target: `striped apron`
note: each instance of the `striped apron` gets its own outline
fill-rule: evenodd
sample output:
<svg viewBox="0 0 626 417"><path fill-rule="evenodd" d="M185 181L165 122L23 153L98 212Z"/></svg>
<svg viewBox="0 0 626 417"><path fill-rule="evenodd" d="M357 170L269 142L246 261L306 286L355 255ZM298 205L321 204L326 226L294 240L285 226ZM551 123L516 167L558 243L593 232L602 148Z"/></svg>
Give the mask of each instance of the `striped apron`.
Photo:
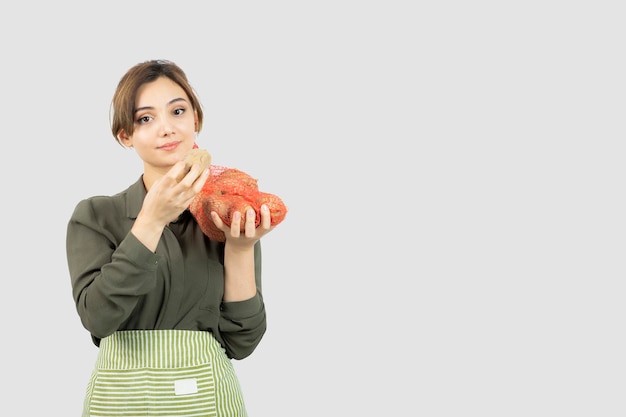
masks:
<svg viewBox="0 0 626 417"><path fill-rule="evenodd" d="M198 417L247 417L239 383L230 360L217 340L209 332L177 330L133 330L129 331L119 331L101 340L95 368L88 384L84 406L83 417L105 417L122 416L126 417L151 416L169 417L173 416Z"/></svg>

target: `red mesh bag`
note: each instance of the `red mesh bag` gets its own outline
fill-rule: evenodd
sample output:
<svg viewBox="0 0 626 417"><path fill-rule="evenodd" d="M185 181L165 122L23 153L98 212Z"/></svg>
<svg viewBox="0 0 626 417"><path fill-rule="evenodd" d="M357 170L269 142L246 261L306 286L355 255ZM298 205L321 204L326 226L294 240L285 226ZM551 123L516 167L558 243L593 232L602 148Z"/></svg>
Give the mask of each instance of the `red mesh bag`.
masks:
<svg viewBox="0 0 626 417"><path fill-rule="evenodd" d="M223 232L217 228L210 216L211 211L216 211L223 223L230 227L233 214L237 211L241 212L244 219L247 208L252 208L256 214L255 226L260 225L260 211L261 205L266 204L269 209L272 227L277 225L284 220L287 213L287 208L281 199L275 195L259 191L257 180L246 173L237 169L214 165L210 165L210 175L202 189L196 196L190 205L190 211L198 223L203 233L213 240L222 242L226 240ZM241 231L244 232L244 224L242 220Z"/></svg>

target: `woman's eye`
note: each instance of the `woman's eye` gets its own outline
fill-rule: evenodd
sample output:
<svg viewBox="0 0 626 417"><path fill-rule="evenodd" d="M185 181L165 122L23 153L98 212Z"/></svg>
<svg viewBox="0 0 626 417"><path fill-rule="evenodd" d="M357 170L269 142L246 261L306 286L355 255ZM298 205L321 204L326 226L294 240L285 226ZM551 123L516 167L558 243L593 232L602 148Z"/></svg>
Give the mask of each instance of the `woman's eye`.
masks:
<svg viewBox="0 0 626 417"><path fill-rule="evenodd" d="M186 110L183 108L178 108L174 110L174 114L178 115L182 115Z"/></svg>
<svg viewBox="0 0 626 417"><path fill-rule="evenodd" d="M143 116L137 119L137 123L144 124L150 121L151 119L151 117L149 116Z"/></svg>

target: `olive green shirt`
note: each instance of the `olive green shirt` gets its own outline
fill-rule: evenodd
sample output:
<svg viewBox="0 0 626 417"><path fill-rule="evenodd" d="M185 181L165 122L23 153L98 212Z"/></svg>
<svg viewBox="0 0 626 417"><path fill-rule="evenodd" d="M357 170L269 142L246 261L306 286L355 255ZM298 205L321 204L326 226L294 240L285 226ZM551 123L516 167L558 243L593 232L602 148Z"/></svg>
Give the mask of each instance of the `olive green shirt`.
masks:
<svg viewBox="0 0 626 417"><path fill-rule="evenodd" d="M68 223L66 240L67 258L74 299L82 324L91 334L94 343L98 346L101 339L119 330L150 329L173 329L209 331L216 337L230 358L241 359L251 354L262 339L266 329L266 315L261 289L261 254L260 241L255 246L255 271L257 294L252 299L236 302L223 302L224 284L224 243L212 241L203 234L198 224L188 210L182 213L177 220L166 226L155 252L150 251L130 231L147 195L141 176L138 181L122 192L112 196L97 196L82 200L77 205Z"/></svg>

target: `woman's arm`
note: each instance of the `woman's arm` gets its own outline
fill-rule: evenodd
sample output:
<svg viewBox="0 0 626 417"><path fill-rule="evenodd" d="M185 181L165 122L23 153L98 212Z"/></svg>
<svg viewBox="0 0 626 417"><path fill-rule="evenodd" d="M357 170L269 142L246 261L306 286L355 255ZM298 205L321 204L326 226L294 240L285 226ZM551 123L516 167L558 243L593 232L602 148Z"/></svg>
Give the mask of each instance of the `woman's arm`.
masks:
<svg viewBox="0 0 626 417"><path fill-rule="evenodd" d="M77 205L68 223L66 239L67 260L72 284L73 296L79 316L85 328L98 338L106 337L116 331L134 310L141 295L150 292L156 284L157 264L157 256L149 250L135 237L129 231L132 221L120 215L122 203L116 203L106 196L82 201Z"/></svg>

